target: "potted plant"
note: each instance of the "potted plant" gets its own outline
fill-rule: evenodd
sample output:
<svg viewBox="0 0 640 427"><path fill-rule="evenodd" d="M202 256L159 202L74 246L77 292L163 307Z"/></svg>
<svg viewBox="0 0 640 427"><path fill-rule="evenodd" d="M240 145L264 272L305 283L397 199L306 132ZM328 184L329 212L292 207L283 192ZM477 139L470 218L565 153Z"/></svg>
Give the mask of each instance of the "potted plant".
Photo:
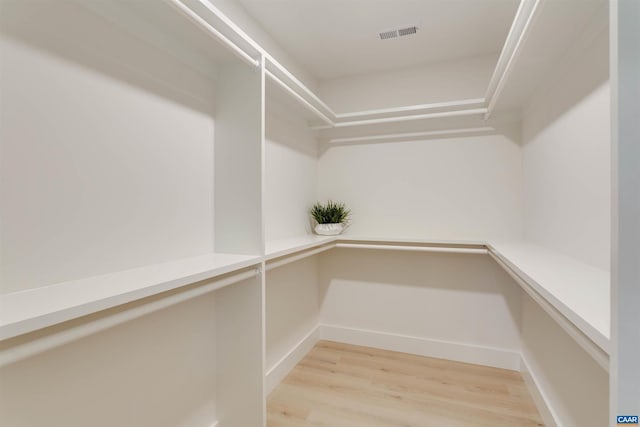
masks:
<svg viewBox="0 0 640 427"><path fill-rule="evenodd" d="M343 203L335 202L328 200L325 204L315 203L310 210L310 214L317 223L314 229L317 234L322 235L337 235L341 233L348 222L351 212Z"/></svg>

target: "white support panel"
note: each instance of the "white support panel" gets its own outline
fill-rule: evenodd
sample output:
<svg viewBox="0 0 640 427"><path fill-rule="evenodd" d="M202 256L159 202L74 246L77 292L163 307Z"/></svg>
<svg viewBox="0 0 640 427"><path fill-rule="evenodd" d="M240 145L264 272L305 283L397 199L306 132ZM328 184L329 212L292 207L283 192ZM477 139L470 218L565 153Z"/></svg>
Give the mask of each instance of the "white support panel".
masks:
<svg viewBox="0 0 640 427"><path fill-rule="evenodd" d="M100 276L71 281L0 296L0 340L11 338L103 310L218 276L259 264L262 260L258 257L239 255L215 253L172 262L143 267Z"/></svg>
<svg viewBox="0 0 640 427"><path fill-rule="evenodd" d="M610 283L609 272L598 269L551 250L527 243L515 242L517 243L489 243L489 250L539 294L608 355L610 349L609 341L610 333Z"/></svg>

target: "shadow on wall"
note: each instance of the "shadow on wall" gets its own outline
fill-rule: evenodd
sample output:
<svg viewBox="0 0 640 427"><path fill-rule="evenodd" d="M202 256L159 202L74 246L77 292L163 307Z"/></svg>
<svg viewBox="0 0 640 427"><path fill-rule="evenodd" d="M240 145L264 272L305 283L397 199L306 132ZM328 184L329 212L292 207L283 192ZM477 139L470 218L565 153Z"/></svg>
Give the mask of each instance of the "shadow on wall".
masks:
<svg viewBox="0 0 640 427"><path fill-rule="evenodd" d="M487 255L397 252L382 250L363 250L335 249L321 255L319 292L323 308L322 321L352 327L372 328L377 326L379 330L446 340L471 342L504 348L518 348L518 339L521 322L521 290L503 270Z"/></svg>
<svg viewBox="0 0 640 427"><path fill-rule="evenodd" d="M0 34L19 43L25 44L83 67L183 105L189 108L212 116L215 109L213 83L203 70L197 70L165 52L117 27L106 19L69 0L56 1L44 0L4 0L0 7ZM209 74L214 71L212 62Z"/></svg>
<svg viewBox="0 0 640 427"><path fill-rule="evenodd" d="M569 51L563 60L560 66L554 69L559 71L547 77L546 81L536 90L536 94L525 107L524 116L535 116L527 114L534 109L536 113L534 120L529 120L525 132L523 143L534 140L537 135L604 84L609 81L609 30L608 23L605 19L609 15L598 13L594 18L604 21L591 23L597 29L582 36Z"/></svg>

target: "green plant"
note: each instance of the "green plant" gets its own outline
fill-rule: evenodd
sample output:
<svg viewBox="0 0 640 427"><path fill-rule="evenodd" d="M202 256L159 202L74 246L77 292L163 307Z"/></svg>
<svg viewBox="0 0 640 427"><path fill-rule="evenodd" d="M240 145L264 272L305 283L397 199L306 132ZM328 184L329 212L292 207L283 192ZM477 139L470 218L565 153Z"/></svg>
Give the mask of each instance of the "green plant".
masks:
<svg viewBox="0 0 640 427"><path fill-rule="evenodd" d="M322 224L335 223L346 224L351 213L349 209L347 209L344 203L334 202L330 200L325 203L324 205L320 203L315 203L310 210L310 213L317 223Z"/></svg>

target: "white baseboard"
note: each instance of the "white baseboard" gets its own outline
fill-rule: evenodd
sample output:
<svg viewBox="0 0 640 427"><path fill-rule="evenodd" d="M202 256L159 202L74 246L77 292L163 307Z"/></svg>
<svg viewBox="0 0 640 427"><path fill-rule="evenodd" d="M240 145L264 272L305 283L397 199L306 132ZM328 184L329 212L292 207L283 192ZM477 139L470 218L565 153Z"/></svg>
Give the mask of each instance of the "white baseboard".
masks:
<svg viewBox="0 0 640 427"><path fill-rule="evenodd" d="M340 342L350 344L366 346L407 353L430 357L446 359L468 363L514 370L520 370L520 353L516 351L464 343L443 341L411 336L331 325L320 324L320 339Z"/></svg>
<svg viewBox="0 0 640 427"><path fill-rule="evenodd" d="M317 325L271 368L267 371L266 378L266 391L268 395L288 374L313 347L320 340L319 328Z"/></svg>
<svg viewBox="0 0 640 427"><path fill-rule="evenodd" d="M521 358L521 374L538 410L543 421L546 427L562 427L562 426L551 403L551 399L549 399L541 385L535 373L531 368L532 366L527 360L526 356L522 353Z"/></svg>

